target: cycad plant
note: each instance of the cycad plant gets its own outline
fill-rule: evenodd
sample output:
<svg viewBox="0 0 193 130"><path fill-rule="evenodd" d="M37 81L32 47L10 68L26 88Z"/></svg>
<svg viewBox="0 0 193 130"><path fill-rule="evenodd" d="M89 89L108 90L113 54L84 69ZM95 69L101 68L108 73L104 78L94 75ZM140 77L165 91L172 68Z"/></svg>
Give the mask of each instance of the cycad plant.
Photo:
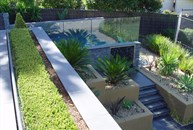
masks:
<svg viewBox="0 0 193 130"><path fill-rule="evenodd" d="M185 74L185 75L180 76L178 80L177 81L178 87L184 91L187 92L192 93L193 91L193 77L190 75Z"/></svg>
<svg viewBox="0 0 193 130"><path fill-rule="evenodd" d="M75 39L71 39L67 40L62 40L56 44L59 49L64 56L68 61L75 69L76 71L80 72L86 70L87 70L87 66L89 63L88 53L89 53L87 48L86 47L82 47L80 42Z"/></svg>
<svg viewBox="0 0 193 130"><path fill-rule="evenodd" d="M124 57L122 59L117 53L116 57L115 57L111 55L110 58L109 58L105 56L103 59L99 58L96 65L99 71L101 71L106 77L107 78L106 81L111 84L116 84L121 81L124 80L128 79L128 74L131 69L132 71L131 64L132 64L128 59Z"/></svg>
<svg viewBox="0 0 193 130"><path fill-rule="evenodd" d="M165 76L169 76L173 74L173 73L178 67L179 61L177 57L176 59L176 55L172 53L166 53L162 54L162 55L159 60L159 64L158 65L160 73Z"/></svg>

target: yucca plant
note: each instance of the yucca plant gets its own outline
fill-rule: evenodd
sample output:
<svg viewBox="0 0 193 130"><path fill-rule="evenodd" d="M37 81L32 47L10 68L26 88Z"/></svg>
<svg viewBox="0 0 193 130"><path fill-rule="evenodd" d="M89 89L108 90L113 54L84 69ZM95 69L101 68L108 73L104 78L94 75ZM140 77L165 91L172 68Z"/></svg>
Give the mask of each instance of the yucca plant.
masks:
<svg viewBox="0 0 193 130"><path fill-rule="evenodd" d="M161 74L165 76L169 76L173 74L173 73L178 67L179 62L178 58L176 58L175 54L171 53L166 53L164 54L160 57L158 67Z"/></svg>
<svg viewBox="0 0 193 130"><path fill-rule="evenodd" d="M116 57L115 57L111 55L110 58L107 58L106 55L103 59L99 58L96 65L99 71L101 71L106 77L107 78L106 81L111 84L116 84L121 81L124 80L128 79L128 74L130 70L131 72L132 68L130 67L132 63L131 61L128 61L128 59L124 57L122 59L117 53Z"/></svg>
<svg viewBox="0 0 193 130"><path fill-rule="evenodd" d="M176 81L178 85L178 87L182 90L186 92L192 93L193 91L193 79L192 75L188 75L186 74L181 76L180 76L178 80Z"/></svg>
<svg viewBox="0 0 193 130"><path fill-rule="evenodd" d="M75 39L71 39L67 40L61 40L60 42L56 43L57 46L61 52L71 65L74 67L76 71L80 72L84 70L87 70L88 67L87 66L89 63L88 53L89 53L87 48L86 47L82 47L80 42Z"/></svg>

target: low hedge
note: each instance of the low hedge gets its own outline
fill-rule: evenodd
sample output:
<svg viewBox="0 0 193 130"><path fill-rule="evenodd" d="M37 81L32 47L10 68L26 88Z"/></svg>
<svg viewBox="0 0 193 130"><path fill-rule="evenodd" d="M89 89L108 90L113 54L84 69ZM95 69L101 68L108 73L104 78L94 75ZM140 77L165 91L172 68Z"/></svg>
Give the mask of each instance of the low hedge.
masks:
<svg viewBox="0 0 193 130"><path fill-rule="evenodd" d="M13 58L15 66L16 76L19 93L19 95L21 102L21 108L23 112L24 116L24 121L26 129L33 130L78 130L74 123L69 113L68 112L67 107L57 89L53 83L50 79L50 77L45 68L45 66L36 48L28 30L26 29L13 29L10 33L11 44L12 50L14 56Z"/></svg>

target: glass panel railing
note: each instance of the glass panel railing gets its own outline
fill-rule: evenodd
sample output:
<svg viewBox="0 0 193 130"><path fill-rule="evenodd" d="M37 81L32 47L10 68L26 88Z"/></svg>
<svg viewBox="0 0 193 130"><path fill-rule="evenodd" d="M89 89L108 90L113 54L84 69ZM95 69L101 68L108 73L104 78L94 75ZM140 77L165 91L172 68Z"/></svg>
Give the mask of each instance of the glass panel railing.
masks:
<svg viewBox="0 0 193 130"><path fill-rule="evenodd" d="M107 43L120 43L127 42L138 41L139 34L140 18L141 17L130 17L128 18L107 18L109 19L101 18L93 18L73 20L67 20L59 21L45 22L33 23L33 26L37 27L39 26L43 28L48 34L53 41L58 41L62 39L76 38L85 44L89 45L90 46L94 46L101 45Z"/></svg>

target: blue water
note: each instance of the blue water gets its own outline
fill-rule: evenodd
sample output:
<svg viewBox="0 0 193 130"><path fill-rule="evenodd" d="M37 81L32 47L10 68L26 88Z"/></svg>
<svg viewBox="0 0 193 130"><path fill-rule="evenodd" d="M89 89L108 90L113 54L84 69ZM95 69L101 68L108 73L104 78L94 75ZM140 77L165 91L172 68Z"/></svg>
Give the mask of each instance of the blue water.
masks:
<svg viewBox="0 0 193 130"><path fill-rule="evenodd" d="M97 46L106 44L106 42L98 40L95 35L89 35L91 36L84 38L86 37L82 37L79 35L75 35L72 37L68 37L65 35L63 34L65 33L59 33L55 34L49 34L49 36L53 41L57 43L58 42L62 40L66 40L74 38L72 39L76 39L81 42L86 46L92 45L93 46Z"/></svg>

